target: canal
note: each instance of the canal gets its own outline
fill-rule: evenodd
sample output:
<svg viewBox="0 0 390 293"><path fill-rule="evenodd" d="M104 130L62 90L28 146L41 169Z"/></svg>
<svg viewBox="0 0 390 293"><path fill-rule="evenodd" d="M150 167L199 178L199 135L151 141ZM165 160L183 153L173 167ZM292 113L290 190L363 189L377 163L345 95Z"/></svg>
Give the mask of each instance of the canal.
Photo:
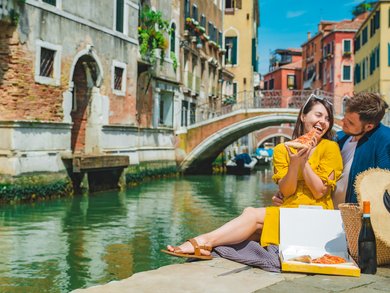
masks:
<svg viewBox="0 0 390 293"><path fill-rule="evenodd" d="M220 175L208 176L191 176L164 179L147 182L123 192L107 192L31 204L0 206L0 292L68 292L73 289L106 283L110 281L126 278L137 272L154 269L169 264L184 261L159 252L167 244L179 244L185 239L217 227L239 214L246 206L260 206L269 205L277 186L272 182L272 170L268 166L249 176Z"/></svg>

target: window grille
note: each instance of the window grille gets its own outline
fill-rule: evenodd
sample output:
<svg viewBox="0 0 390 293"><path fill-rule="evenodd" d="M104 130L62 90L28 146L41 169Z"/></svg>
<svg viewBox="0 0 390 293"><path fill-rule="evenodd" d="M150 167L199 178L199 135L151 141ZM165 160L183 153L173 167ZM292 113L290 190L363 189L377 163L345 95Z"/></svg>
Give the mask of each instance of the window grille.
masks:
<svg viewBox="0 0 390 293"><path fill-rule="evenodd" d="M40 76L49 77L53 78L54 59L56 51L45 48L42 47L41 49L40 70Z"/></svg>
<svg viewBox="0 0 390 293"><path fill-rule="evenodd" d="M122 85L123 73L124 69L119 67L115 67L114 74L114 89L117 90L121 91L122 89Z"/></svg>

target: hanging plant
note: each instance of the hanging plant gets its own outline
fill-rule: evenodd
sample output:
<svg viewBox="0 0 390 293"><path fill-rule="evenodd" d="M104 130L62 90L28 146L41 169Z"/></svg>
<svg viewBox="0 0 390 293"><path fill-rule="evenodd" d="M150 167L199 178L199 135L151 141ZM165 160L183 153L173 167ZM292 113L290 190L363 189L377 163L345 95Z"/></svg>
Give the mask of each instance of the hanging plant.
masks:
<svg viewBox="0 0 390 293"><path fill-rule="evenodd" d="M141 57L146 61L150 62L152 64L156 63L155 49L160 49L160 64L162 64L164 60L164 52L168 47L168 41L164 34L170 35L171 31L168 21L164 20L160 11L153 11L149 6L145 6L142 10L140 16L140 26L138 27L140 50Z"/></svg>

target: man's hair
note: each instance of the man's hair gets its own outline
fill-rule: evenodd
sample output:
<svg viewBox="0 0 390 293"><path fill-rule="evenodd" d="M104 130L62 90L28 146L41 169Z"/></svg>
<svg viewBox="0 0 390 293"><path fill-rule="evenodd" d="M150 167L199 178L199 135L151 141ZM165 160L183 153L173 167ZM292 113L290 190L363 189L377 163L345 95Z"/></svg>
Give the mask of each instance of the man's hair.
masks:
<svg viewBox="0 0 390 293"><path fill-rule="evenodd" d="M346 112L353 112L358 114L360 119L362 122L373 123L375 126L379 124L385 114L386 109L388 108L388 104L382 98L379 93L361 92L346 100Z"/></svg>

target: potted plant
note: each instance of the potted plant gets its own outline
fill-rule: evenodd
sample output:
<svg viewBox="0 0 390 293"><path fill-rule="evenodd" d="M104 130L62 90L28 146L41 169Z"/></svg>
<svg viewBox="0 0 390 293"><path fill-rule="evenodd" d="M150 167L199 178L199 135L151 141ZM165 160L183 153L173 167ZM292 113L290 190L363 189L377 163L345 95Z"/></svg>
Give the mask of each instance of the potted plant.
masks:
<svg viewBox="0 0 390 293"><path fill-rule="evenodd" d="M164 56L164 51L168 46L168 41L164 34L168 34L169 35L172 31L169 26L168 22L162 18L161 12L154 11L147 6L142 9L140 16L140 25L138 28L140 54L143 59L153 64L156 62L155 50L160 48L160 59L161 65L164 61L163 54Z"/></svg>

